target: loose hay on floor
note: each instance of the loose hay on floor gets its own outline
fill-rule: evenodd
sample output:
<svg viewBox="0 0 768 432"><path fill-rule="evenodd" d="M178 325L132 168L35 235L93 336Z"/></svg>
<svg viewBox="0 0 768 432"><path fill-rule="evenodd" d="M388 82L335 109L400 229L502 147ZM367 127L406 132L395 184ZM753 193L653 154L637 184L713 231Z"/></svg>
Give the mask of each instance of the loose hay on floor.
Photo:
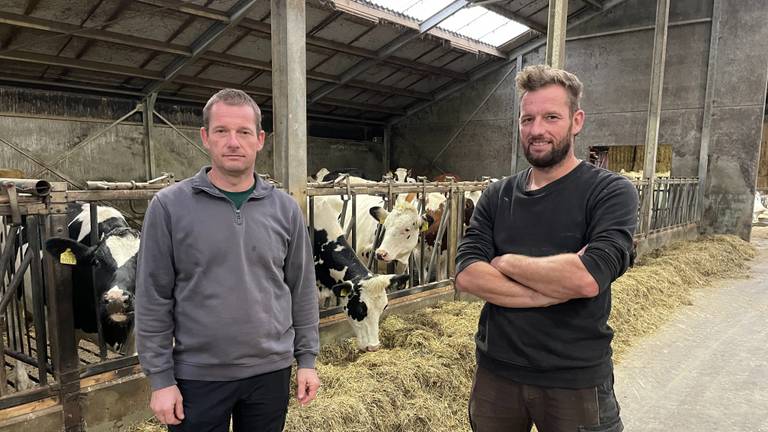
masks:
<svg viewBox="0 0 768 432"><path fill-rule="evenodd" d="M381 333L382 349L374 353L359 353L351 340L323 347L317 365L323 385L317 398L309 407L299 407L292 396L286 428L287 432L354 432L358 431L407 432L445 432L468 431L467 402L475 363L473 338L481 306L479 302L448 302L407 316L389 316L382 323ZM679 306L691 303L693 289L707 285L717 278L741 276L756 251L747 243L732 236L715 236L700 241L679 243L643 257L634 268L613 284L613 311L610 323L616 331L613 347L619 358L635 340L659 328ZM161 427L147 427L140 432L160 432Z"/></svg>
<svg viewBox="0 0 768 432"><path fill-rule="evenodd" d="M669 319L671 313L680 306L691 304L693 291L697 288L709 285L712 280L728 277L741 277L748 265L747 261L755 257L755 248L738 237L718 235L693 242L681 242L643 256L635 267L612 284L613 307L609 323L615 330L613 345L615 358L620 359L628 347L641 337L654 331Z"/></svg>

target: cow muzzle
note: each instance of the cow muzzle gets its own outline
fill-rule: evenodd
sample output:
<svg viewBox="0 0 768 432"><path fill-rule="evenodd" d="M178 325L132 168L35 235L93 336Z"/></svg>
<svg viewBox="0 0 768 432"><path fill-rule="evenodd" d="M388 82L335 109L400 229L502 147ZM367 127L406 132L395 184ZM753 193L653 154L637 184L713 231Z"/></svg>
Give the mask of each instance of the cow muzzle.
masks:
<svg viewBox="0 0 768 432"><path fill-rule="evenodd" d="M381 346L380 345L370 345L365 347L362 351L369 352L375 352L379 350Z"/></svg>
<svg viewBox="0 0 768 432"><path fill-rule="evenodd" d="M377 249L375 253L378 260L389 261L390 261L389 254L386 250L381 249Z"/></svg>

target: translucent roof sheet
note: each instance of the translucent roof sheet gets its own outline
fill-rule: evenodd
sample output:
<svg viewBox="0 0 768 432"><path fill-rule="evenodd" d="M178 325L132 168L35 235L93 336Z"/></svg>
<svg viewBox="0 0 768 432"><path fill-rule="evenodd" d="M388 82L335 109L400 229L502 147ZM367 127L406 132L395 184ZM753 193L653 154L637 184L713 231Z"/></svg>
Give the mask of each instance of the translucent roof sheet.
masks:
<svg viewBox="0 0 768 432"><path fill-rule="evenodd" d="M528 30L527 26L508 19L488 10L481 6L470 6L462 9L441 23L439 27L488 44L497 47L512 39ZM454 0L366 0L370 2L411 17L421 22L425 20L449 5Z"/></svg>

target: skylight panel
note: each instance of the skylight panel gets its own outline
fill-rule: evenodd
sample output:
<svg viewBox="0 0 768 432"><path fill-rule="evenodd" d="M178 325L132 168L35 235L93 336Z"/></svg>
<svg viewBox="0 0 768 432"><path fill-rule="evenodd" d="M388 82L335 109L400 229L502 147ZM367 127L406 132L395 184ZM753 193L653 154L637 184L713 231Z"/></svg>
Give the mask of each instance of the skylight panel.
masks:
<svg viewBox="0 0 768 432"><path fill-rule="evenodd" d="M528 30L527 26L508 19L480 6L472 6L462 9L438 25L438 27L487 44L497 47L513 39ZM370 2L413 18L421 22L432 16L450 4L454 0L366 0Z"/></svg>

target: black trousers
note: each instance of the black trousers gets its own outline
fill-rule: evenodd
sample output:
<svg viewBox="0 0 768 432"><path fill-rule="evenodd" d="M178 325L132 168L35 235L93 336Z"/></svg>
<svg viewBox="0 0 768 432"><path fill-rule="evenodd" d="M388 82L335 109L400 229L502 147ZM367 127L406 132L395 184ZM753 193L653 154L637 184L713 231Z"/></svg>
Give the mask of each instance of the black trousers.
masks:
<svg viewBox="0 0 768 432"><path fill-rule="evenodd" d="M470 424L474 432L529 432L534 423L539 432L623 432L623 426L619 413L619 407L613 389L613 377L598 386L582 389L548 388L521 384L494 374L486 369L478 367L474 379L469 405Z"/></svg>
<svg viewBox="0 0 768 432"><path fill-rule="evenodd" d="M228 432L231 418L234 432L280 432L284 428L289 397L291 367L284 369L236 381L207 381L178 379L177 384L182 395L184 412L185 417L181 424L167 427L170 432Z"/></svg>

